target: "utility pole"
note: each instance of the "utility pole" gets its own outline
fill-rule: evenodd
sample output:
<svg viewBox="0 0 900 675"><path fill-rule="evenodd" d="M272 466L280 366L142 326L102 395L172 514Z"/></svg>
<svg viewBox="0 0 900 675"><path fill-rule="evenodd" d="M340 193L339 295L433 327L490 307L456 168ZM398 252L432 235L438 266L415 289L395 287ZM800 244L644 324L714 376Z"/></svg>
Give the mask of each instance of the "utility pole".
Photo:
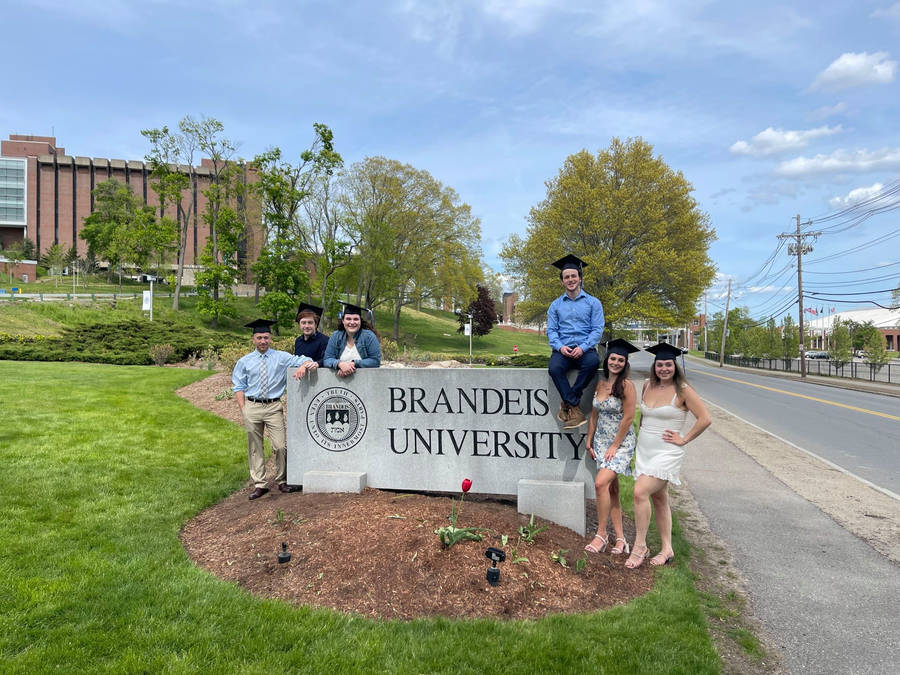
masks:
<svg viewBox="0 0 900 675"><path fill-rule="evenodd" d="M723 368L724 362L724 355L727 332L728 314L729 312L730 298L731 280L729 278L725 310L720 347L720 353L719 366Z"/></svg>
<svg viewBox="0 0 900 675"><path fill-rule="evenodd" d="M804 315L802 277L802 255L813 251L812 245L804 243L804 238L811 237L814 241L822 232L801 232L801 217L798 213L796 217L796 233L783 233L778 235L778 239L790 239L795 240L788 246L788 254L797 256L799 323L800 378L806 378ZM810 224L809 220L805 224Z"/></svg>
<svg viewBox="0 0 900 675"><path fill-rule="evenodd" d="M704 292L704 351L707 352L709 351L708 338L708 329L707 331L708 323L707 294L707 292Z"/></svg>

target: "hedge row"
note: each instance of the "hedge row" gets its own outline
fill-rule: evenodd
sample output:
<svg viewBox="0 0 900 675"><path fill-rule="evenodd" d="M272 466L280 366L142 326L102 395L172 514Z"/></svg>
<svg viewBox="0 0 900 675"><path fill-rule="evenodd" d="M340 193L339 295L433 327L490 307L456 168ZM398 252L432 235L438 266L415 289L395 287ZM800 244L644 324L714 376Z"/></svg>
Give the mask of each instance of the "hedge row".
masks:
<svg viewBox="0 0 900 675"><path fill-rule="evenodd" d="M16 336L3 336L9 339L0 340L0 360L58 361L77 361L127 365L148 365L153 362L149 353L150 345L171 344L174 349L171 361L183 361L203 351L219 351L234 340L205 329L167 321L148 322L137 320L127 320L116 323L102 323L88 324L64 329L61 337L42 337L38 340L20 339Z"/></svg>

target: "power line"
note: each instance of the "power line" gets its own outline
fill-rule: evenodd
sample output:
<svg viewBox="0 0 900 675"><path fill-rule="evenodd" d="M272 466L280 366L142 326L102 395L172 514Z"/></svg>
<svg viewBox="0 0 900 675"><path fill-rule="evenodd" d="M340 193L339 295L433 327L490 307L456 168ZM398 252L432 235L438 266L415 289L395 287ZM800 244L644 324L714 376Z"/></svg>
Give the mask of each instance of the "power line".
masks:
<svg viewBox="0 0 900 675"><path fill-rule="evenodd" d="M861 244L852 248L834 253L821 258L810 260L808 264L818 264L824 262L866 249L876 245L894 237L900 235L900 229L896 229L871 241Z"/></svg>
<svg viewBox="0 0 900 675"><path fill-rule="evenodd" d="M825 272L821 271L814 271L810 270L806 272L809 274L829 275L846 274L851 274L855 273L875 270L900 265L900 261L895 263L892 263L854 270L838 271Z"/></svg>

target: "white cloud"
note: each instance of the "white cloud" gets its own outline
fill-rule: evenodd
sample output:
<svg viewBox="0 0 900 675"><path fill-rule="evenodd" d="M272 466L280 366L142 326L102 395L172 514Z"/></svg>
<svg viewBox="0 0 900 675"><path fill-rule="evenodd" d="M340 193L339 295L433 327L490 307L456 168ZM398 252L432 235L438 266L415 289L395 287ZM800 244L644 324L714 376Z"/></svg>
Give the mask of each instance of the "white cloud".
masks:
<svg viewBox="0 0 900 675"><path fill-rule="evenodd" d="M818 75L810 87L811 90L819 90L834 91L867 84L883 84L893 81L898 65L897 61L889 60L887 52L876 52L871 55L867 52L853 53L848 52L843 54Z"/></svg>
<svg viewBox="0 0 900 675"><path fill-rule="evenodd" d="M889 19L900 20L900 1L889 7L877 9L870 14L870 18L887 18Z"/></svg>
<svg viewBox="0 0 900 675"><path fill-rule="evenodd" d="M399 9L408 16L410 23L410 33L413 40L425 43L433 43L441 56L448 58L453 55L460 35L462 19L462 8L449 0L436 0L425 2L418 0L406 0Z"/></svg>
<svg viewBox="0 0 900 675"><path fill-rule="evenodd" d="M853 151L839 149L828 155L820 154L812 158L800 157L783 162L775 169L775 173L783 176L796 177L818 174L849 172L863 172L881 170L900 170L900 148L883 148L879 150L869 151L865 149Z"/></svg>
<svg viewBox="0 0 900 675"><path fill-rule="evenodd" d="M545 15L555 7L549 0L487 0L482 6L483 12L488 16L494 17L506 24L516 33L532 33L542 25Z"/></svg>
<svg viewBox="0 0 900 675"><path fill-rule="evenodd" d="M809 116L810 119L820 120L835 116L844 114L848 109L848 105L844 102L840 102L831 106L823 106L812 112Z"/></svg>
<svg viewBox="0 0 900 675"><path fill-rule="evenodd" d="M806 147L812 139L833 135L843 130L840 124L834 127L824 126L808 130L783 130L770 127L754 136L749 142L742 140L736 142L730 147L730 151L734 154L756 156L766 156Z"/></svg>
<svg viewBox="0 0 900 675"><path fill-rule="evenodd" d="M836 196L829 200L829 205L833 208L837 209L846 207L867 199L882 191L885 186L881 183L876 183L868 187L863 187L852 190L844 197Z"/></svg>

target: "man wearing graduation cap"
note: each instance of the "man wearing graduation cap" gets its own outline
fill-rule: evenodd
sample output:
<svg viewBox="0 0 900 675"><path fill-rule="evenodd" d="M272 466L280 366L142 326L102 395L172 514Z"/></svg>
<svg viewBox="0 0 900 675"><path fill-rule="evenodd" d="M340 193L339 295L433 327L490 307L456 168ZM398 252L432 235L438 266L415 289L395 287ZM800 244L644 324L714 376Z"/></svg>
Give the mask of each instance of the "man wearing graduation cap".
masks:
<svg viewBox="0 0 900 675"><path fill-rule="evenodd" d="M598 369L600 360L595 348L604 331L604 315L601 301L582 290L582 272L586 263L571 253L551 264L560 269L560 280L565 292L551 304L548 310L547 334L552 350L548 370L562 400L558 418L565 428L576 428L586 423L587 419L580 408L582 393ZM567 373L574 368L578 371L575 382L570 386Z"/></svg>
<svg viewBox="0 0 900 675"><path fill-rule="evenodd" d="M295 341L294 354L300 356L306 356L314 360L321 368L329 337L318 331L318 327L322 316L323 308L305 303L301 303L298 308L297 319L301 334Z"/></svg>
<svg viewBox="0 0 900 675"><path fill-rule="evenodd" d="M306 356L299 356L271 348L271 326L275 321L259 319L245 325L252 329L252 338L256 349L238 360L233 370L233 388L247 434L250 477L255 486L248 499L254 500L268 493L263 438L267 429L275 458L275 483L281 492L290 492L294 489L286 484L286 446L285 425L281 399L286 387L287 368L296 366L295 379L303 378L309 371L317 368L316 361Z"/></svg>

